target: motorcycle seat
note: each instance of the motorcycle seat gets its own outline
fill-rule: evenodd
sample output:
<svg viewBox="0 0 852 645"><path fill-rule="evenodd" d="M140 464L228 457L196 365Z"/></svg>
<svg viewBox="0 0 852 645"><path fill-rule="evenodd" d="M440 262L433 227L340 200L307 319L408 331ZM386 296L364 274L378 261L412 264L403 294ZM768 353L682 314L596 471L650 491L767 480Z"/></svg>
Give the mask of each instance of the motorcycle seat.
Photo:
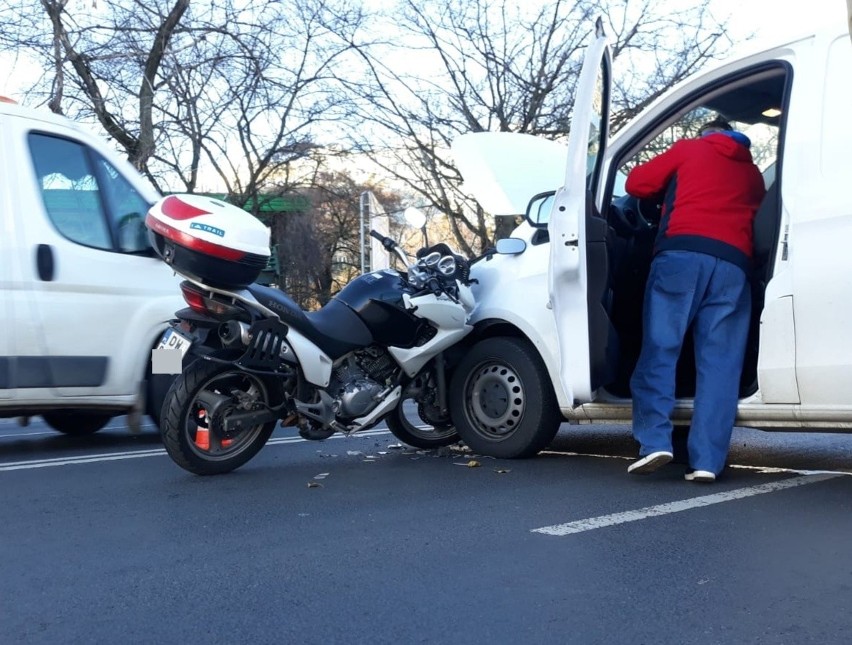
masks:
<svg viewBox="0 0 852 645"><path fill-rule="evenodd" d="M336 300L331 300L319 311L305 313L295 301L282 291L257 284L247 286L248 291L264 306L276 313L282 322L294 328L315 344L333 360L357 349L368 346L372 343L372 335L364 323L352 309Z"/></svg>

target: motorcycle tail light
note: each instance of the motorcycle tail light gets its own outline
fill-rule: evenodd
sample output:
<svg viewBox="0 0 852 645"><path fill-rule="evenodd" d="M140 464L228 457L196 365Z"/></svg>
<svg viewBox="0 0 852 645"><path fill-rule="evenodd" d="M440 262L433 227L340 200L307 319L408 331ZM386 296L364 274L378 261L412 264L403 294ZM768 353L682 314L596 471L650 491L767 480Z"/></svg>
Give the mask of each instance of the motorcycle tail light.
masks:
<svg viewBox="0 0 852 645"><path fill-rule="evenodd" d="M244 309L224 300L217 298L212 294L199 288L190 282L185 282L180 285L184 299L192 310L197 313L206 316L221 319L226 319L235 318L239 320L247 320L250 318L248 314Z"/></svg>
<svg viewBox="0 0 852 645"><path fill-rule="evenodd" d="M197 313L204 315L209 314L205 301L204 294L190 283L184 282L180 286L184 299L192 310Z"/></svg>
<svg viewBox="0 0 852 645"><path fill-rule="evenodd" d="M216 317L234 317L243 318L243 310L240 308L228 303L212 298L205 298L204 300L208 313L213 315Z"/></svg>

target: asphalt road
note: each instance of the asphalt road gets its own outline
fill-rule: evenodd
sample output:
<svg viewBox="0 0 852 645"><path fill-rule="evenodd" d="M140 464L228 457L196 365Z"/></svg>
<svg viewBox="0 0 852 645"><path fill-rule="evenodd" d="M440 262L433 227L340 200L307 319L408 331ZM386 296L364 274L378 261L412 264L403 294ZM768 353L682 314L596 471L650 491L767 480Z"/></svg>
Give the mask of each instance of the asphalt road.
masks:
<svg viewBox="0 0 852 645"><path fill-rule="evenodd" d="M680 464L646 477L628 477L624 470L636 451L626 426L564 426L551 449L534 459L510 462L478 457L459 449L425 453L402 447L385 431L313 444L281 430L255 459L231 475L203 478L182 471L164 453L153 427L133 436L117 422L94 437L72 440L35 423L26 429L0 419L0 481L4 491L0 520L3 574L0 578L0 642L5 643L750 643L847 643L852 625L852 513L852 435L769 434L737 429L727 475L711 486L685 482Z"/></svg>

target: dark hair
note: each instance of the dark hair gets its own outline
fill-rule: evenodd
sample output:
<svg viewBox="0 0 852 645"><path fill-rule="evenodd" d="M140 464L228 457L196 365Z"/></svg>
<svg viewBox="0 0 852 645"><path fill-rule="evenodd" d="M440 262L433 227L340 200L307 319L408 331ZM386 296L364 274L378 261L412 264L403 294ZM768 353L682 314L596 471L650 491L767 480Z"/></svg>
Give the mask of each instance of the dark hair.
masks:
<svg viewBox="0 0 852 645"><path fill-rule="evenodd" d="M713 129L714 130L721 130L732 131L733 129L729 122L721 117L717 117L709 122L705 124L700 128L700 132L703 133L707 130Z"/></svg>

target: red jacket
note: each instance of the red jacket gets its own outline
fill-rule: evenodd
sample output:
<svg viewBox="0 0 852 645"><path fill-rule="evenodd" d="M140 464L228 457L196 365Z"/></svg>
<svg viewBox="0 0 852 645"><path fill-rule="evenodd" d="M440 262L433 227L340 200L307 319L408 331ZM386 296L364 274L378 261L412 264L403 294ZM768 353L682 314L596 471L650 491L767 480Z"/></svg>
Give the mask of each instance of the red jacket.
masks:
<svg viewBox="0 0 852 645"><path fill-rule="evenodd" d="M747 270L750 264L754 215L765 194L764 183L760 172L752 160L747 137L738 133L713 133L698 139L687 139L676 142L665 152L633 169L627 177L626 189L631 195L641 198L651 198L666 193L655 250L689 250L707 253L735 263Z"/></svg>

